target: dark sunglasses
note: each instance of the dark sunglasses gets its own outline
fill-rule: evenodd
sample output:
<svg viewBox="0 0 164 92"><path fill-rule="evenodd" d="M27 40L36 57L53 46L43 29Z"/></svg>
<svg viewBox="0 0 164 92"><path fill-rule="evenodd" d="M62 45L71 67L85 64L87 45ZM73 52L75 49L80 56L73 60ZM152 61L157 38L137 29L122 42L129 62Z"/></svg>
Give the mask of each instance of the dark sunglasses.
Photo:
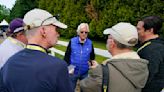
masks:
<svg viewBox="0 0 164 92"><path fill-rule="evenodd" d="M82 34L83 33L88 34L88 32L85 32L81 31L80 33Z"/></svg>

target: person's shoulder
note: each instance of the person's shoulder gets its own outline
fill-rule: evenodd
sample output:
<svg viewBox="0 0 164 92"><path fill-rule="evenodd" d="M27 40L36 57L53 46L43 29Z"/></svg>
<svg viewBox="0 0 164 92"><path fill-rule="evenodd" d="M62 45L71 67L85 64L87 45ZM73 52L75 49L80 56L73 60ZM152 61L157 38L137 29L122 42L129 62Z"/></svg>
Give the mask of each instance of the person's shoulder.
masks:
<svg viewBox="0 0 164 92"><path fill-rule="evenodd" d="M0 44L0 48L6 49L7 48L9 49L7 50L14 49L18 46L12 42L8 39L6 39Z"/></svg>
<svg viewBox="0 0 164 92"><path fill-rule="evenodd" d="M19 52L14 52L16 53L10 52L10 54L8 54L8 58L6 62L6 64L13 64L18 62L17 59L18 61L21 57L20 54L21 56L21 51Z"/></svg>
<svg viewBox="0 0 164 92"><path fill-rule="evenodd" d="M94 76L92 77L98 76L102 76L102 65L100 63L98 66L94 68L89 70L89 71L90 76Z"/></svg>
<svg viewBox="0 0 164 92"><path fill-rule="evenodd" d="M70 42L73 43L79 43L79 37L77 36L72 38L71 38Z"/></svg>
<svg viewBox="0 0 164 92"><path fill-rule="evenodd" d="M0 44L0 48L4 48L5 47L9 44L9 40L7 39L6 39Z"/></svg>
<svg viewBox="0 0 164 92"><path fill-rule="evenodd" d="M76 36L72 38L71 39L71 40L80 39L78 38L80 37Z"/></svg>
<svg viewBox="0 0 164 92"><path fill-rule="evenodd" d="M139 61L139 62L148 64L149 61L145 59L141 59L143 58L137 60Z"/></svg>
<svg viewBox="0 0 164 92"><path fill-rule="evenodd" d="M67 63L63 60L60 59L56 57L52 57L54 58L50 58L53 60L50 60L46 63L47 67L48 68L55 69L55 71L61 71L62 69L62 71L67 69Z"/></svg>
<svg viewBox="0 0 164 92"><path fill-rule="evenodd" d="M156 39L151 39L147 41L144 44L142 44L142 46L139 48L140 49L139 52L145 52L146 51L146 52L156 51L157 49L164 48L164 44L163 44L163 41L160 39L159 38L156 38ZM141 48L141 49L140 48Z"/></svg>
<svg viewBox="0 0 164 92"><path fill-rule="evenodd" d="M157 45L164 46L164 38L162 37L158 37L160 38L153 39L150 41L153 45Z"/></svg>
<svg viewBox="0 0 164 92"><path fill-rule="evenodd" d="M66 62L63 60L59 58L49 55L47 55L48 60L49 59L52 64L55 64L63 66L63 65L66 66L67 66Z"/></svg>
<svg viewBox="0 0 164 92"><path fill-rule="evenodd" d="M0 47L0 51L4 53L1 53L1 55L6 56L11 56L20 51L22 49L18 49L15 45L6 43L2 44Z"/></svg>
<svg viewBox="0 0 164 92"><path fill-rule="evenodd" d="M92 43L92 40L88 38L86 40L91 43Z"/></svg>
<svg viewBox="0 0 164 92"><path fill-rule="evenodd" d="M146 49L157 50L157 49L164 48L164 41L163 41L159 39L155 39L150 41L150 45L146 46L145 50Z"/></svg>
<svg viewBox="0 0 164 92"><path fill-rule="evenodd" d="M20 54L21 56L23 52L24 54L24 50L24 49L17 52L13 53L15 54L10 57L12 59L19 58L20 56Z"/></svg>

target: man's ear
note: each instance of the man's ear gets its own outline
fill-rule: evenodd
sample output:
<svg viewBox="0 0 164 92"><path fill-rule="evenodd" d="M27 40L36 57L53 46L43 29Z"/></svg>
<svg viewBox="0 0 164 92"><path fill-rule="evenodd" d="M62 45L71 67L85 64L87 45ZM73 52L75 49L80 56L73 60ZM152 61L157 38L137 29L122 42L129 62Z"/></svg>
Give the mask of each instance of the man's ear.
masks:
<svg viewBox="0 0 164 92"><path fill-rule="evenodd" d="M154 33L154 29L152 27L150 30L151 33Z"/></svg>
<svg viewBox="0 0 164 92"><path fill-rule="evenodd" d="M110 45L112 48L116 46L117 46L114 40L115 39L111 39L111 45Z"/></svg>
<svg viewBox="0 0 164 92"><path fill-rule="evenodd" d="M154 34L154 30L155 29L151 28L145 31L147 34Z"/></svg>
<svg viewBox="0 0 164 92"><path fill-rule="evenodd" d="M40 31L40 34L43 35L41 36L45 38L46 36L45 28L43 26Z"/></svg>

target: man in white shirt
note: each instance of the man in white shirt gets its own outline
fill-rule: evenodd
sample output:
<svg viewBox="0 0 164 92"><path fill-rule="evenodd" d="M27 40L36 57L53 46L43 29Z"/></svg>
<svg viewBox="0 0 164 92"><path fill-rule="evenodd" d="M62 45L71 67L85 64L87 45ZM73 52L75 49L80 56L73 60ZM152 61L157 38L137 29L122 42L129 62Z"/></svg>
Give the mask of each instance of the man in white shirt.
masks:
<svg viewBox="0 0 164 92"><path fill-rule="evenodd" d="M8 34L9 36L8 38L4 40L2 44L0 44L0 69L10 57L19 51L23 49L24 49L25 45L26 43L27 45L27 40L25 36L23 26L24 24L22 19L18 18L15 19L10 22Z"/></svg>

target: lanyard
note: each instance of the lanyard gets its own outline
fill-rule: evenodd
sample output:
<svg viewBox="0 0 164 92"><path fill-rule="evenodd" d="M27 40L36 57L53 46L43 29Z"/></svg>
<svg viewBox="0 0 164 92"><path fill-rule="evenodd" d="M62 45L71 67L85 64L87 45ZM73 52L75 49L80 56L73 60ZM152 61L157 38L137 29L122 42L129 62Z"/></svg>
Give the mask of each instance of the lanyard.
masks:
<svg viewBox="0 0 164 92"><path fill-rule="evenodd" d="M37 50L42 52L47 53L47 50L42 47L38 45L29 44L29 46L28 44L26 48L33 50Z"/></svg>
<svg viewBox="0 0 164 92"><path fill-rule="evenodd" d="M151 44L151 42L147 42L136 51L138 52L142 49L150 44Z"/></svg>
<svg viewBox="0 0 164 92"><path fill-rule="evenodd" d="M9 37L6 39L8 39L13 43L24 48L27 46L21 42L17 40L12 38L13 37Z"/></svg>

